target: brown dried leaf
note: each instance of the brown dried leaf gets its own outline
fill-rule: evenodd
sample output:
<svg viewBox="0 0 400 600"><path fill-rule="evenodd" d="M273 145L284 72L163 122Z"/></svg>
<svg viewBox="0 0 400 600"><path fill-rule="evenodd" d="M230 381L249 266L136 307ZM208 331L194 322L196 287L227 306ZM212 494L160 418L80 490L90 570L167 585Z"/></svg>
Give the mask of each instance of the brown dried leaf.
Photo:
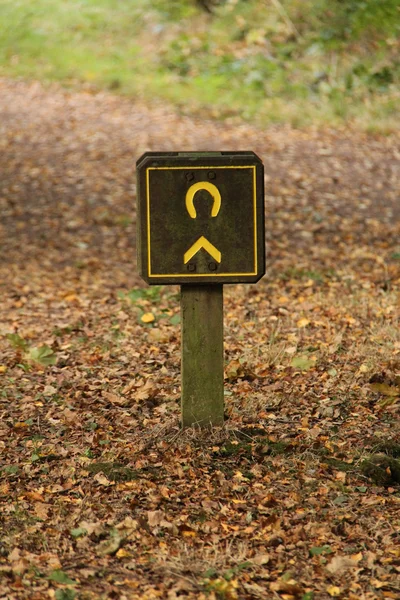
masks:
<svg viewBox="0 0 400 600"><path fill-rule="evenodd" d="M267 553L262 553L255 555L255 557L251 561L257 565L261 565L260 566L268 564L270 561L270 555Z"/></svg>
<svg viewBox="0 0 400 600"><path fill-rule="evenodd" d="M158 389L150 380L148 380L143 387L139 388L136 392L134 396L135 400L138 401L143 400L147 400L153 398L157 395Z"/></svg>
<svg viewBox="0 0 400 600"><path fill-rule="evenodd" d="M153 511L148 511L147 514L148 523L150 527L155 527L161 524L161 522L165 520L165 515L164 511L160 510L157 510Z"/></svg>
<svg viewBox="0 0 400 600"><path fill-rule="evenodd" d="M224 378L231 382L235 381L238 379L245 379L251 381L257 379L258 377L250 368L247 364L238 360L232 360L225 369L225 373Z"/></svg>
<svg viewBox="0 0 400 600"><path fill-rule="evenodd" d="M93 534L98 535L102 533L104 527L101 521L94 522L82 521L78 524L79 528L84 529L87 531L89 536Z"/></svg>
<svg viewBox="0 0 400 600"><path fill-rule="evenodd" d="M101 473L98 473L94 475L93 479L103 486L108 486L115 485L115 483L110 481Z"/></svg>
<svg viewBox="0 0 400 600"><path fill-rule="evenodd" d="M128 404L129 400L123 396L121 396L115 393L111 392L107 392L103 391L102 396L112 404L119 406L123 406Z"/></svg>
<svg viewBox="0 0 400 600"><path fill-rule="evenodd" d="M31 501L38 502L45 502L45 500L41 494L35 491L28 491L27 493L26 491L25 497Z"/></svg>
<svg viewBox="0 0 400 600"><path fill-rule="evenodd" d="M270 587L271 591L287 593L296 596L302 593L303 589L301 585L294 579L291 579L287 581L280 580L275 582L270 582Z"/></svg>
<svg viewBox="0 0 400 600"><path fill-rule="evenodd" d="M340 573L348 569L356 566L359 559L355 560L351 557L347 556L335 555L326 567L326 568L331 574L335 574Z"/></svg>
<svg viewBox="0 0 400 600"><path fill-rule="evenodd" d="M40 502L37 502L34 507L34 511L37 516L38 517L43 520L47 520L49 512L51 508L51 505Z"/></svg>

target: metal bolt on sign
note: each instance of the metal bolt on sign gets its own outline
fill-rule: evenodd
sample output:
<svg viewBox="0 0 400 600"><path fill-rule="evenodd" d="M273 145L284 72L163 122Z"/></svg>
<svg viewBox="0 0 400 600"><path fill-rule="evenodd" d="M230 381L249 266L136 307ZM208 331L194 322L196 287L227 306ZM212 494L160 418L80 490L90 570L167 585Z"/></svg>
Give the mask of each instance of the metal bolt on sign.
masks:
<svg viewBox="0 0 400 600"><path fill-rule="evenodd" d="M181 289L182 355L182 427L222 425L224 416L223 374L224 370L223 343L223 283L255 283L265 274L264 193L264 174L262 161L252 152L147 152L137 161L138 227L137 245L139 274L149 284L179 284Z"/></svg>

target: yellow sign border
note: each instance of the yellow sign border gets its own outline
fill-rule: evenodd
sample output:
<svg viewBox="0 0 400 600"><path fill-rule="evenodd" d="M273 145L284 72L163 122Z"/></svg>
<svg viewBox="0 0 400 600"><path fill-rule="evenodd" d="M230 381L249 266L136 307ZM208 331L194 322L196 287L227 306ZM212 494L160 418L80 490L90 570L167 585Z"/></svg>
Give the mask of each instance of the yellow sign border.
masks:
<svg viewBox="0 0 400 600"><path fill-rule="evenodd" d="M190 166L158 167L148 167L146 170L146 193L147 215L147 247L148 277L168 278L177 277L219 277L223 276L228 277L249 276L253 276L257 275L258 262L257 259L257 226L256 185L256 165L218 166L214 165L210 166L198 166L188 165ZM160 274L152 273L151 268L151 247L150 224L150 171L161 170L198 170L201 169L208 169L212 170L221 169L253 169L253 207L254 229L254 272L236 273L228 272L230 273L186 273Z"/></svg>

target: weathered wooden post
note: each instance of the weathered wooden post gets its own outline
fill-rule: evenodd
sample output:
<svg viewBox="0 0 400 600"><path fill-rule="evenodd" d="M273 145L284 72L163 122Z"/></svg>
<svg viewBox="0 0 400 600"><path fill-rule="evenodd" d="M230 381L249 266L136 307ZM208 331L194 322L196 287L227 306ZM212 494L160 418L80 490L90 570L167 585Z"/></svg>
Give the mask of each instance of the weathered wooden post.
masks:
<svg viewBox="0 0 400 600"><path fill-rule="evenodd" d="M224 416L223 387L223 283L251 283L259 280L265 272L264 216L264 178L262 161L252 152L183 152L177 153L147 152L137 161L138 231L138 266L141 277L149 284L181 284L182 344L182 427L222 425Z"/></svg>

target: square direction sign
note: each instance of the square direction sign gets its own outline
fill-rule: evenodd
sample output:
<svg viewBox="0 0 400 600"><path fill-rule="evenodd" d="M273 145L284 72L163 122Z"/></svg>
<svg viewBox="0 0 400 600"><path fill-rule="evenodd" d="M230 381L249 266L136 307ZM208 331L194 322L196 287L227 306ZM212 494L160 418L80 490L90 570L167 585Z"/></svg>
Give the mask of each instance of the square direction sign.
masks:
<svg viewBox="0 0 400 600"><path fill-rule="evenodd" d="M137 163L138 229L138 266L141 277L150 284L210 284L256 282L265 274L264 211L264 177L262 161L252 152L182 152L178 153L150 152L144 154Z"/></svg>

